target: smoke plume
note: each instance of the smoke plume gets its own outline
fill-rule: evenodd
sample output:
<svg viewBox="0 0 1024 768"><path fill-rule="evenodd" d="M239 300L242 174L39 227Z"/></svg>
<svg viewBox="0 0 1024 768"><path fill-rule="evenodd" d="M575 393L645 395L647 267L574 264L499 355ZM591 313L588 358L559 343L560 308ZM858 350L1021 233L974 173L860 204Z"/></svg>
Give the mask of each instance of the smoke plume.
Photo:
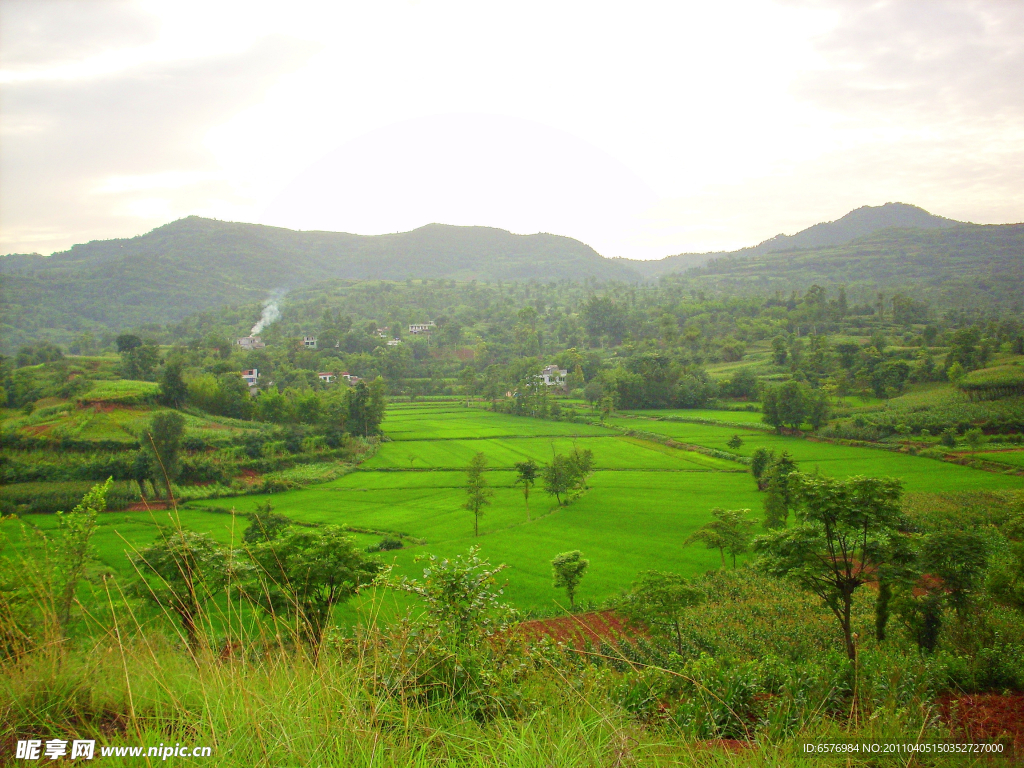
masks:
<svg viewBox="0 0 1024 768"><path fill-rule="evenodd" d="M283 295L283 291L273 295L264 302L260 318L252 328L249 335L258 335L266 327L281 318L281 313L278 304Z"/></svg>

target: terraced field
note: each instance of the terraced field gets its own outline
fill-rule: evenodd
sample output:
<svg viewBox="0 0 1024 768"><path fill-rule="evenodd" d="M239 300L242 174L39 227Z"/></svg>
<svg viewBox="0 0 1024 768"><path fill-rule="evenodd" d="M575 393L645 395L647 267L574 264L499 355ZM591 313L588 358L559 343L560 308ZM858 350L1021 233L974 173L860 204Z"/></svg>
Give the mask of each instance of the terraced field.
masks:
<svg viewBox="0 0 1024 768"><path fill-rule="evenodd" d="M579 548L592 561L578 598L599 601L627 586L641 569L655 568L693 574L718 566L718 554L699 547L683 547L686 537L709 519L711 508L752 509L751 518L760 519L763 500L742 464L623 435L622 429L645 430L685 443L728 451L726 443L738 430L745 442L735 453L748 457L758 446L789 450L802 468L839 476L856 474L901 476L909 491L959 491L1024 487L1022 478L977 470L919 457L859 447L847 447L726 426L612 417L606 427L562 423L494 414L455 403L426 402L391 407L383 427L387 438L375 456L354 472L329 483L270 496L246 496L209 503L246 513L268 500L276 510L300 522L345 524L372 532L394 532L406 535L406 548L390 554L400 572L417 573L414 555L426 552L449 557L479 543L484 557L509 564L507 596L520 607L548 608L563 597L551 587L549 560L560 551ZM596 469L587 492L569 506L560 508L538 486L531 492L529 517L520 487L514 487L513 463L530 458L546 463L554 451L566 452L574 445L594 451ZM156 534L157 523L168 521L168 512L117 512L106 517L97 541L103 561L112 569L125 571L124 548L148 544ZM496 495L481 520L481 536L474 540L472 515L463 508L466 464L477 451L489 457L488 480ZM203 501L180 513L183 526L211 533L223 542L238 542L246 521L240 517L202 510ZM360 545L378 542L382 533L359 533Z"/></svg>

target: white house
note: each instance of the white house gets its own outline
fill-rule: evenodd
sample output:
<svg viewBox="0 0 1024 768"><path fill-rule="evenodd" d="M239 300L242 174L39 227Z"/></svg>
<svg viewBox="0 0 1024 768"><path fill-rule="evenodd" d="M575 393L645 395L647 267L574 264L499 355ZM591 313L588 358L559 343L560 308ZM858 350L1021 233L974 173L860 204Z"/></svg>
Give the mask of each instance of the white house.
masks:
<svg viewBox="0 0 1024 768"><path fill-rule="evenodd" d="M317 374L320 381L327 384L333 383L337 378L337 374L333 372L321 372Z"/></svg>
<svg viewBox="0 0 1024 768"><path fill-rule="evenodd" d="M241 376L248 386L252 387L256 386L258 377L258 369L242 370L241 372Z"/></svg>
<svg viewBox="0 0 1024 768"><path fill-rule="evenodd" d="M303 344L305 348L312 349L317 349L317 336L307 336L309 335L303 337Z"/></svg>
<svg viewBox="0 0 1024 768"><path fill-rule="evenodd" d="M344 372L339 375L344 380L350 385L354 385L361 381L360 377Z"/></svg>
<svg viewBox="0 0 1024 768"><path fill-rule="evenodd" d="M430 321L426 323L412 324L409 325L409 332L413 334L427 333L436 327L434 321Z"/></svg>
<svg viewBox="0 0 1024 768"><path fill-rule="evenodd" d="M247 350L260 349L265 348L265 344L259 336L245 336L237 339L237 345L243 349Z"/></svg>
<svg viewBox="0 0 1024 768"><path fill-rule="evenodd" d="M386 343L387 346L392 347L400 345L402 342L400 339L395 338L389 339Z"/></svg>
<svg viewBox="0 0 1024 768"><path fill-rule="evenodd" d="M564 387L566 383L566 378L568 374L568 370L561 369L554 365L547 365L537 377L543 380L543 383L548 386L557 386Z"/></svg>

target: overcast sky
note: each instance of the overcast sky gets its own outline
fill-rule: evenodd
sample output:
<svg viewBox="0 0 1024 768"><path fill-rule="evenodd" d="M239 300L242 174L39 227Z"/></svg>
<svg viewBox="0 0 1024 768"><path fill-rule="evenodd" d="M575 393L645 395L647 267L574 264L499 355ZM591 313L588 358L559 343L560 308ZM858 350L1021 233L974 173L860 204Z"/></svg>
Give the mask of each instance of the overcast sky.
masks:
<svg viewBox="0 0 1024 768"><path fill-rule="evenodd" d="M987 223L1024 221L1024 3L1017 0L900 2L765 0L641 2L341 2L0 0L0 252L50 252L93 239L132 236L186 215L365 234L404 231L432 222L496 226L520 233L543 231L576 237L608 256L655 258L679 252L733 249L839 217L855 207L901 200L951 218Z"/></svg>

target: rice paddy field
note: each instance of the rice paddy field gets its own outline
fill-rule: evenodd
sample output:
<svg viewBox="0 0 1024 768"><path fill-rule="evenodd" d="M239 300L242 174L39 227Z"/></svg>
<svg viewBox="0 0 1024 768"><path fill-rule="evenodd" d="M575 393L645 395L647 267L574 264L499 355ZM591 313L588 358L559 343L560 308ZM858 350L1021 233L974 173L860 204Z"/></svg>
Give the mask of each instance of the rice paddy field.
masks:
<svg viewBox="0 0 1024 768"><path fill-rule="evenodd" d="M760 446L791 452L801 469L843 477L856 474L900 477L909 494L1024 488L1024 479L910 455L776 435L762 430L631 417L610 417L604 426L558 422L497 414L454 402L423 402L391 405L383 426L386 439L374 456L348 475L316 486L264 496L246 496L189 504L178 513L181 526L213 535L223 543L238 542L248 521L242 516L269 500L275 511L300 522L351 525L361 546L375 544L386 533L402 534L405 548L387 554L400 572L418 576L417 554L456 555L476 544L493 563L508 563L506 597L523 610L554 610L565 597L551 587L550 560L559 552L579 548L592 562L577 599L598 603L628 586L639 571L652 568L694 575L719 567L719 554L699 546L683 546L688 535L711 519L712 508L749 509L752 520L761 520L763 499L743 464L626 435L623 430L642 430L685 443L749 456ZM563 508L538 485L531 491L528 514L521 487L514 486L514 463L531 458L542 464L575 446L593 450L596 470L585 493ZM117 573L129 569L124 551L150 544L160 525L174 522L168 511L113 512L105 517L96 541L102 563ZM473 515L465 509L465 467L478 451L488 457L488 481L495 494L480 521L480 537L473 537ZM31 515L38 527L54 525L54 516ZM741 434L743 445L734 451L725 445L734 434ZM344 609L346 616L358 610L358 600Z"/></svg>

